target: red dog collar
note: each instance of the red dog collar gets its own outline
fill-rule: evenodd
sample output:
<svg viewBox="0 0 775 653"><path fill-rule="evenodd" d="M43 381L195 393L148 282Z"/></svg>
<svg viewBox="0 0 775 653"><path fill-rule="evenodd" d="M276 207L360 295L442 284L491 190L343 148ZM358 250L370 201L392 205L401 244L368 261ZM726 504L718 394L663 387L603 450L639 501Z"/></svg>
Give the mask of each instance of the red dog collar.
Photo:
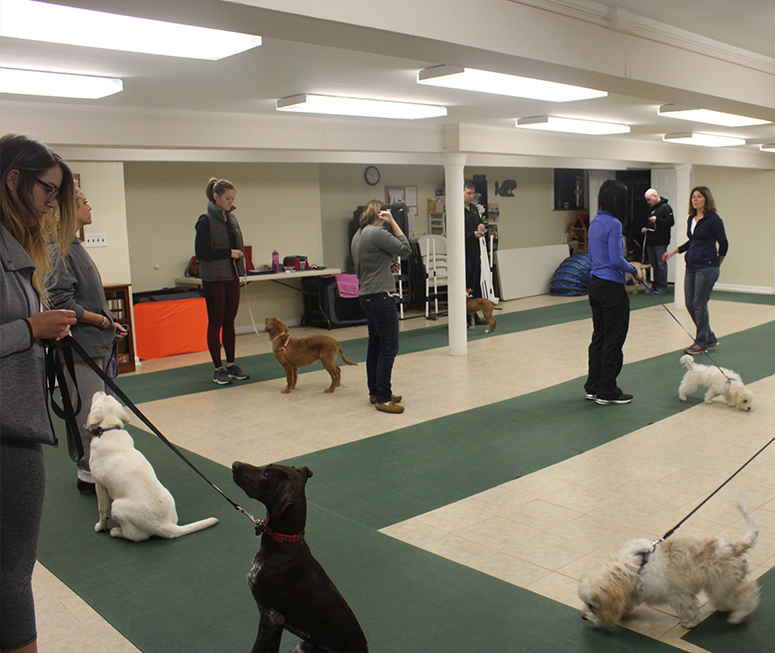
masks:
<svg viewBox="0 0 775 653"><path fill-rule="evenodd" d="M304 541L304 532L292 535L284 534L273 531L268 528L266 518L256 523L256 535L268 534L275 542L282 543L298 543Z"/></svg>

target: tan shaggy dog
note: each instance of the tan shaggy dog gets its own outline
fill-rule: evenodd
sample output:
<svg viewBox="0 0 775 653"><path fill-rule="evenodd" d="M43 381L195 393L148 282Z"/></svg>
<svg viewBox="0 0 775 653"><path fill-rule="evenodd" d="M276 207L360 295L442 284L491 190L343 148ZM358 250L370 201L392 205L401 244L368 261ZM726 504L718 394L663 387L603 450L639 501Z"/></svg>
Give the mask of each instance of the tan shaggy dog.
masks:
<svg viewBox="0 0 775 653"><path fill-rule="evenodd" d="M493 315L494 310L500 310L493 301L485 298L471 298L472 291L469 287L467 290L467 296L466 311L468 315L473 316L477 311L481 311L484 317L489 324L489 328L484 332L488 333L494 331L497 323ZM470 318L469 329L474 329L473 318Z"/></svg>
<svg viewBox="0 0 775 653"><path fill-rule="evenodd" d="M286 324L278 318L266 318L264 331L270 335L272 342L272 349L276 359L286 371L287 386L281 392L288 393L295 388L298 376L298 368L310 365L319 360L331 377L331 386L324 391L331 394L341 383L341 371L336 362L336 354L340 354L343 362L349 365L358 365L346 358L338 341L328 335L315 335L299 338L292 338Z"/></svg>

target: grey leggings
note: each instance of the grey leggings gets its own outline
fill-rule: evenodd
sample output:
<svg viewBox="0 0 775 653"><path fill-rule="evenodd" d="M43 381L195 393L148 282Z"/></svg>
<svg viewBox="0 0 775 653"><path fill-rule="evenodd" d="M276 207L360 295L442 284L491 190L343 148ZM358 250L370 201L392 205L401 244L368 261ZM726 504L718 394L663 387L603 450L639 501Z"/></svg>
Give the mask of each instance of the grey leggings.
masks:
<svg viewBox="0 0 775 653"><path fill-rule="evenodd" d="M41 444L11 441L3 439L0 443L0 579L0 649L15 649L29 645L37 639L31 580L36 557L45 489L45 463Z"/></svg>

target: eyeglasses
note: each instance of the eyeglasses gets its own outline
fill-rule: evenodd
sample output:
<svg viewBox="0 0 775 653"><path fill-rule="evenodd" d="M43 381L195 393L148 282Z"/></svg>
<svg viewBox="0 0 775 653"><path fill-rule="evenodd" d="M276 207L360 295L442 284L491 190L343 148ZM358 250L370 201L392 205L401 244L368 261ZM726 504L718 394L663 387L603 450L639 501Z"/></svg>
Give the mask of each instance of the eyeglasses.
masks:
<svg viewBox="0 0 775 653"><path fill-rule="evenodd" d="M36 181L48 192L45 202L47 203L57 199L60 191L59 187L50 184L36 177Z"/></svg>

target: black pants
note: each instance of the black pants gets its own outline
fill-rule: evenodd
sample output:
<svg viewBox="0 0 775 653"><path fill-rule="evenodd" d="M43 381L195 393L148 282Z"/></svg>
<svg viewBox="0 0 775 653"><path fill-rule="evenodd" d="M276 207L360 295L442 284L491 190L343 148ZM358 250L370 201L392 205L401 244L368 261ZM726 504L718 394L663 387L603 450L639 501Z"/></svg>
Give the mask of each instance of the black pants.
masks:
<svg viewBox="0 0 775 653"><path fill-rule="evenodd" d="M629 323L629 299L623 284L592 276L589 288L589 299L593 317L593 334L589 349L589 373L585 388L586 392L604 399L615 399L623 393L615 382L624 362L622 350L627 335Z"/></svg>

